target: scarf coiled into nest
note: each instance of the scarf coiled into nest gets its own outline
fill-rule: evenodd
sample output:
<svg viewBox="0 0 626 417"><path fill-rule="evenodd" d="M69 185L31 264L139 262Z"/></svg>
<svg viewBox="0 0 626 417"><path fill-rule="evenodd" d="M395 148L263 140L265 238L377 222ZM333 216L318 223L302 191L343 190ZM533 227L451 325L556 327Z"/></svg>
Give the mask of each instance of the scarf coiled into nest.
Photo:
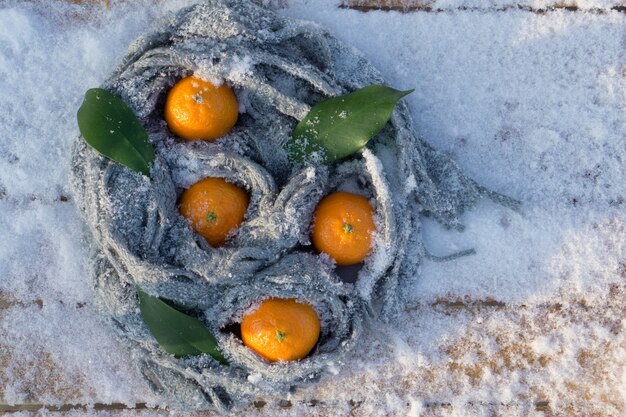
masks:
<svg viewBox="0 0 626 417"><path fill-rule="evenodd" d="M338 366L360 335L364 319L371 316L391 320L407 301L402 290L418 278L418 265L427 254L420 237L420 215L430 215L449 227L459 227L458 215L483 195L501 199L462 174L454 163L441 156L413 133L408 108L401 102L394 111L390 122L363 150L342 162L328 166L293 166L283 148L297 122L320 100L354 91L368 85L385 83L381 75L357 50L343 44L315 23L282 17L246 1L207 1L182 10L159 24L157 30L136 40L121 64L101 86L127 101L147 130L157 153L151 180L101 156L78 137L73 150L73 181L76 199L93 236L92 254L94 287L99 301L119 335L128 342L134 359L152 389L176 409L226 409L247 404L252 397L286 393L295 386L316 381L326 368ZM310 252L309 227L313 210L324 195L348 183L359 187L374 201L377 226L376 245L352 283L344 282L328 258ZM309 357L300 361L268 364L244 346L236 336L223 330L261 300L270 297L297 298L314 306L321 318L322 332L317 346ZM167 92L179 78L192 74L226 82L234 88L243 111L233 131L214 143L183 142L171 135L161 116ZM251 196L246 218L235 236L223 247L213 248L191 231L188 223L177 212L177 198L182 189L205 177L222 177L245 188ZM231 364L224 367L207 355L177 359L161 350L139 315L136 284L152 295L162 297L196 313L217 338L220 349Z"/></svg>

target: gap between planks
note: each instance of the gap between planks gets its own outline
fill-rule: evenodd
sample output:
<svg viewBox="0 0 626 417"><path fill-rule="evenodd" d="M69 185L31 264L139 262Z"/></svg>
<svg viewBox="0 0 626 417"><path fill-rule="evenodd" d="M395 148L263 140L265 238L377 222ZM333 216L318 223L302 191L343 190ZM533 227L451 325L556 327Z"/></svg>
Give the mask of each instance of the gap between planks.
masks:
<svg viewBox="0 0 626 417"><path fill-rule="evenodd" d="M129 406L119 403L106 404L96 403L92 406L77 404L67 404L59 406L50 406L42 404L19 404L9 405L0 403L0 413L34 412L43 411L54 412L58 412L62 413L76 410L83 411L91 410L98 411L112 411L135 410L144 410L151 409L144 403L139 403L134 406Z"/></svg>
<svg viewBox="0 0 626 417"><path fill-rule="evenodd" d="M443 7L437 7L436 1L430 1L384 0L344 0L339 4L339 8L344 9L351 9L364 12L373 11L396 11L405 13L414 12L439 13L454 12L499 12L522 11L541 15L557 11L580 12L585 12L595 14L604 14L615 12L626 13L626 5L619 5L602 8L598 7L592 8L581 8L572 3L556 2L552 5L539 8L523 4L514 4L505 6L497 7L463 6Z"/></svg>
<svg viewBox="0 0 626 417"><path fill-rule="evenodd" d="M38 412L43 411L51 413L65 413L73 411L106 411L113 412L134 411L161 412L169 414L172 410L165 408L155 407L151 407L144 403L138 403L134 406L130 406L120 403L104 404L100 403L96 403L92 405L76 404L67 404L59 406L50 406L42 404L22 404L8 405L0 403L0 413ZM467 402L468 407L474 407L478 406L485 407L512 408L522 407L526 408L527 403L510 403L477 401L477 402ZM313 400L300 401L297 403L312 408L319 406L325 406L332 407L340 404L312 399ZM534 401L531 406L537 411L551 412L549 401ZM453 408L452 404L444 402L426 402L425 407L433 409L449 409ZM276 400L275 404L279 409L287 410L293 407L294 403L288 400ZM262 410L268 403L263 400L256 400L248 407L253 407L257 410ZM355 410L365 403L365 400L351 400L346 403Z"/></svg>
<svg viewBox="0 0 626 417"><path fill-rule="evenodd" d="M583 299L565 302L562 303L558 302L531 304L510 304L491 298L478 299L462 298L453 298L437 298L434 300L426 303L418 302L405 307L404 311L408 313L425 308L430 308L433 310L446 313L462 311L476 311L486 309L495 311L504 309L515 310L526 310L530 309L545 310L552 312L563 312L567 310L576 310L583 311L612 309L621 307L620 305L609 302L598 304L589 304ZM24 308L35 305L42 309L44 303L43 299L38 299L27 301L22 301L14 298L9 294L0 292L0 311L15 307L20 307ZM615 283L611 285L611 292L616 293L626 293L626 287ZM86 303L79 302L75 304L75 308L79 309L85 307ZM63 300L58 300L57 302L64 304Z"/></svg>
<svg viewBox="0 0 626 417"><path fill-rule="evenodd" d="M437 7L437 0L424 0L420 1L412 0L342 0L338 6L341 9L350 9L365 12L378 10L379 11L397 11L405 13L412 12L440 13L451 12L499 12L522 11L541 15L557 11L580 12L586 12L594 14L606 14L612 12L626 13L626 5L619 4L614 6L585 8L578 7L575 2L555 1L552 5L548 5L543 7L536 7L526 4L514 4L497 7L463 6ZM68 2L78 4L89 4L93 5L102 4L106 10L110 10L112 6L110 0L67 0ZM269 4L275 4L278 9L284 7L288 0L272 0ZM263 0L250 0L256 3L264 4ZM122 3L127 2L122 0Z"/></svg>
<svg viewBox="0 0 626 417"><path fill-rule="evenodd" d="M552 303L541 303L532 305L522 304L509 304L493 299L458 300L445 298L440 298L428 303L417 303L407 306L404 310L406 313L426 308L430 308L436 311L451 312L464 310L469 311L488 309L496 311L501 309L524 310L530 309L547 310L553 312L558 312L568 310L578 310L583 311L612 309L620 306L610 302L592 305L583 300L561 303L556 302ZM44 301L40 299L29 301L22 301L14 299L7 295L0 293L0 311L15 307L20 307L24 308L34 306L43 307ZM79 309L85 307L86 303L75 303L75 308ZM63 300L58 300L59 303L64 304Z"/></svg>

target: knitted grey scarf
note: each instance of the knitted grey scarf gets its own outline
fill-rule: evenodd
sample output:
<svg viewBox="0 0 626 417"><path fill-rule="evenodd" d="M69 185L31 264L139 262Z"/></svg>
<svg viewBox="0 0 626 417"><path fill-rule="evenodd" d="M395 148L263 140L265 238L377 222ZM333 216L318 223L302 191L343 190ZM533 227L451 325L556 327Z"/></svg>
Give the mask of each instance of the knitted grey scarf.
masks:
<svg viewBox="0 0 626 417"><path fill-rule="evenodd" d="M92 233L93 282L98 300L120 336L128 342L134 359L153 390L162 396L171 408L224 410L244 405L256 396L282 394L299 385L316 381L329 366L337 367L360 335L365 318L392 320L406 301L402 289L418 278L418 266L426 254L420 235L420 215L430 215L449 227L459 227L458 215L483 195L502 200L462 174L454 163L439 155L413 133L407 106L400 102L387 126L360 152L341 163L328 166L295 166L289 163L283 147L297 123L315 102L373 84L385 83L380 74L357 50L345 45L314 23L282 17L249 2L224 0L205 2L180 11L158 25L158 29L134 42L122 63L101 86L127 101L147 129L157 154L151 180L101 156L78 137L73 151L73 182L77 202ZM314 305L322 321L322 335L311 356L300 361L268 364L253 353L227 328L261 300L270 297L294 297ZM329 259L310 250L309 233L312 212L321 198L335 188L358 188L376 202L377 237L374 249L360 270L335 269ZM234 88L243 111L232 133L213 143L184 142L170 134L161 116L166 93L177 80L192 73L211 79L223 79ZM192 232L188 223L178 214L177 199L182 189L207 176L222 177L247 189L251 197L246 219L233 238L224 247L213 248ZM139 315L135 284L154 296L162 297L196 313L212 332L231 365L223 366L207 355L177 359L161 350Z"/></svg>

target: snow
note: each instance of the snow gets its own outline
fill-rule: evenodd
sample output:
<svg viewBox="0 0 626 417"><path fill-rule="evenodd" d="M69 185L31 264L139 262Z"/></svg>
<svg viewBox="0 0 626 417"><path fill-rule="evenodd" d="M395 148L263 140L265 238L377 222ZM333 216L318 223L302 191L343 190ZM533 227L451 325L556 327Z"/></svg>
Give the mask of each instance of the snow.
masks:
<svg viewBox="0 0 626 417"><path fill-rule="evenodd" d="M622 415L626 400L626 343L622 324L626 273L626 171L624 163L626 128L626 14L608 9L622 5L616 0L578 0L580 9L603 9L603 13L556 11L538 15L521 9L495 10L517 4L539 9L554 3L547 0L478 2L473 0L439 0L429 5L443 13L362 12L336 8L340 1L324 0L269 1L284 15L313 20L364 52L395 89L417 89L407 97L417 131L483 185L522 201L520 213L485 201L463 216L464 232L450 231L425 218L423 236L430 253L441 256L474 247L476 254L448 263L424 262L422 279L407 289L416 302L392 328L376 327L356 350L354 359L312 388L290 395L291 408L282 408L274 402L245 410L245 414L309 413L378 415L389 414L488 415L488 410L507 415L533 415L536 401L549 401L549 408L568 414ZM9 403L38 402L52 405L145 402L157 404L92 301L82 224L72 200L68 182L70 146L78 132L75 115L85 90L100 84L124 54L128 45L160 16L192 2L180 0L113 2L110 9L54 1L44 4L7 1L0 6L0 231L0 397ZM250 64L244 56L235 68L244 76ZM322 402L313 408L306 404L312 397Z"/></svg>

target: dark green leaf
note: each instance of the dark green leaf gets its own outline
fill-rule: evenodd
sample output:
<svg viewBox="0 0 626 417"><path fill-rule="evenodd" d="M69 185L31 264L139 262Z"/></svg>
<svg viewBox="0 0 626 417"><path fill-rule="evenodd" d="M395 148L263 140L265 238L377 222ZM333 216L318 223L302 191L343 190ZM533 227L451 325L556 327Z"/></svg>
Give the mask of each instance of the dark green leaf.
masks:
<svg viewBox="0 0 626 417"><path fill-rule="evenodd" d="M285 146L291 160L297 162L330 162L350 155L364 147L370 139L380 131L388 121L398 100L415 90L400 91L381 85L371 85L346 95L325 100L315 105L294 130L291 138Z"/></svg>
<svg viewBox="0 0 626 417"><path fill-rule="evenodd" d="M137 293L139 297L141 314L146 324L157 341L165 351L177 357L207 353L224 365L228 363L217 347L217 341L202 322L177 310L158 298L147 294L137 286Z"/></svg>
<svg viewBox="0 0 626 417"><path fill-rule="evenodd" d="M131 109L123 100L103 89L94 88L87 91L83 102L77 113L79 129L86 142L103 155L109 158L145 175L150 175L150 165L154 160L154 151L147 133Z"/></svg>

